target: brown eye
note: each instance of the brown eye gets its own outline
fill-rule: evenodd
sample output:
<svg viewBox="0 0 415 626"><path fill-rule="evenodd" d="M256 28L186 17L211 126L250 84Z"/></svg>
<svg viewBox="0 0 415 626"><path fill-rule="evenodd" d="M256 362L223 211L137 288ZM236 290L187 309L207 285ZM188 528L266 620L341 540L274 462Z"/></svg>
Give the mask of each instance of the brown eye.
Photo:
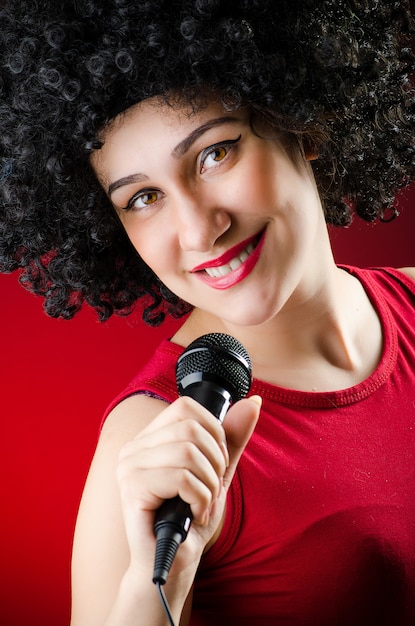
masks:
<svg viewBox="0 0 415 626"><path fill-rule="evenodd" d="M241 140L241 134L235 139L229 140L210 146L203 151L200 160L200 171L202 172L216 166L216 165L224 160L228 155L236 146L236 144Z"/></svg>
<svg viewBox="0 0 415 626"><path fill-rule="evenodd" d="M215 166L215 165L223 160L228 155L228 150L226 146L222 145L217 145L207 149L204 153L201 160L201 171L205 171L205 170Z"/></svg>
<svg viewBox="0 0 415 626"><path fill-rule="evenodd" d="M143 210L152 205L156 203L163 195L157 190L149 189L144 189L133 196L128 203L124 210L129 211L138 211Z"/></svg>
<svg viewBox="0 0 415 626"><path fill-rule="evenodd" d="M153 191L154 192L150 192L143 194L140 198L141 202L145 205L149 205L156 201L157 199L157 193Z"/></svg>
<svg viewBox="0 0 415 626"><path fill-rule="evenodd" d="M217 147L211 154L210 156L217 162L222 160L226 155L227 153L226 149L222 146L221 147Z"/></svg>

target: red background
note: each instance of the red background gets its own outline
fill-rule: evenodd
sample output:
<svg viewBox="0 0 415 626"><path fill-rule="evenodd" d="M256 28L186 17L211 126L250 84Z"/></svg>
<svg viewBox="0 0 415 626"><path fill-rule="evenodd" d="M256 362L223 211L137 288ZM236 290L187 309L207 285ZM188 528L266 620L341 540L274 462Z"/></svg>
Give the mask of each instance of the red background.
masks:
<svg viewBox="0 0 415 626"><path fill-rule="evenodd" d="M171 334L176 322L156 330L144 326L136 315L126 319L115 318L101 325L92 311L85 310L70 322L48 318L42 309L42 301L19 286L15 275L0 275L1 383L2 403L0 471L1 489L0 546L0 626L66 626L69 622L71 541L80 495L96 442L101 415L112 398L129 380L162 336ZM337 262L364 266L389 265L415 265L413 242L415 231L415 213L410 206L415 204L415 188L400 198L401 217L392 223L369 225L357 220L349 229L333 229L331 234Z"/></svg>

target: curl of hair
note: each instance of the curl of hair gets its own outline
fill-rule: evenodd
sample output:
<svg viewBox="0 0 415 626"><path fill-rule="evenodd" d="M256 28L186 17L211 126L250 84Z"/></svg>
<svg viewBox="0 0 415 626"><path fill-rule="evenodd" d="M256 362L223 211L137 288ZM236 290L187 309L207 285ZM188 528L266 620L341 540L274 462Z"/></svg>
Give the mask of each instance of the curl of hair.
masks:
<svg viewBox="0 0 415 626"><path fill-rule="evenodd" d="M0 10L0 271L20 270L22 284L45 298L45 310L52 316L70 318L86 303L95 308L103 321L113 313L127 314L141 298L146 322L158 325L166 314L181 316L191 307L169 292L135 252L88 163L91 150L99 148L99 132L117 113L148 97L180 94L180 102L203 107L203 97L210 89L221 94L223 104L229 111L244 105L319 151L319 159L312 164L329 223L344 225L351 221L351 204L363 219L373 221L390 207L398 190L413 181L415 168L415 100L411 77L413 66L411 17L408 2L375 0L141 0L21 0L17 3L7 0Z"/></svg>

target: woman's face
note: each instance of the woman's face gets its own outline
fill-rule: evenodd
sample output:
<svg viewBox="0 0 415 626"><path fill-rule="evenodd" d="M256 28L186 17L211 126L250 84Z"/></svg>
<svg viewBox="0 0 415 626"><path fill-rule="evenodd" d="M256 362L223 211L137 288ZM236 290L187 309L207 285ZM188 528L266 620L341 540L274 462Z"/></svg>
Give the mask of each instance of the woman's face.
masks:
<svg viewBox="0 0 415 626"><path fill-rule="evenodd" d="M301 156L294 162L276 136L265 126L258 134L252 131L248 111L227 112L216 102L195 113L184 107L170 107L153 98L133 107L117 118L105 132L103 147L92 155L92 164L132 243L142 258L172 292L193 305L231 323L253 325L268 321L287 303L305 279L312 280L318 269L319 255L315 245L324 222L318 196L308 163Z"/></svg>

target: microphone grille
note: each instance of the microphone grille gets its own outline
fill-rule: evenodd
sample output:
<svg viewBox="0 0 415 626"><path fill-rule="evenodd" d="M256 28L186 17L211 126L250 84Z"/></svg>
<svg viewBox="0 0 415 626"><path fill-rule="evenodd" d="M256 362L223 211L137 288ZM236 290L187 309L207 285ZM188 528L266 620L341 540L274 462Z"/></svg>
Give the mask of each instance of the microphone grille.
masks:
<svg viewBox="0 0 415 626"><path fill-rule="evenodd" d="M238 340L231 336L223 333L212 333L202 336L192 342L178 359L176 369L176 377L178 386L185 377L191 374L200 373L208 378L213 377L221 380L231 393L233 402L245 397L249 391L251 384L251 375L252 369L250 357L246 349Z"/></svg>

